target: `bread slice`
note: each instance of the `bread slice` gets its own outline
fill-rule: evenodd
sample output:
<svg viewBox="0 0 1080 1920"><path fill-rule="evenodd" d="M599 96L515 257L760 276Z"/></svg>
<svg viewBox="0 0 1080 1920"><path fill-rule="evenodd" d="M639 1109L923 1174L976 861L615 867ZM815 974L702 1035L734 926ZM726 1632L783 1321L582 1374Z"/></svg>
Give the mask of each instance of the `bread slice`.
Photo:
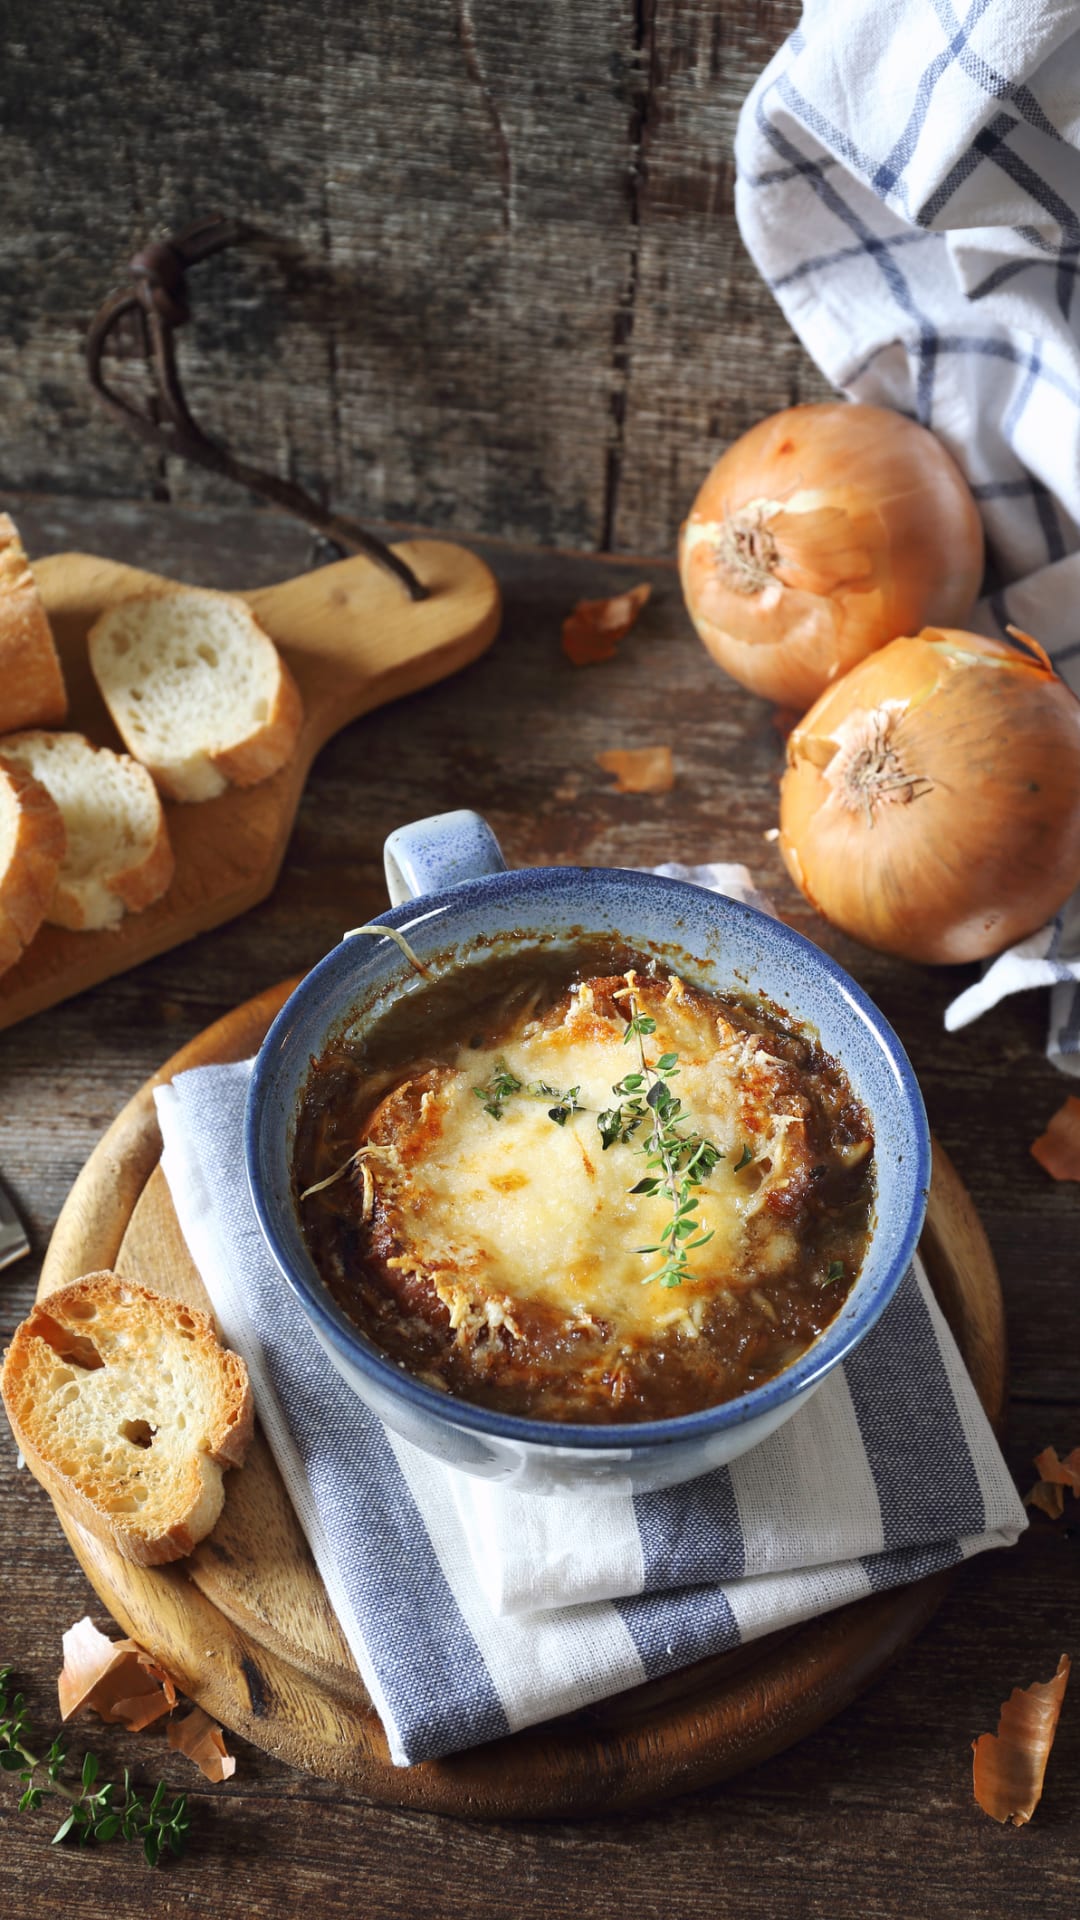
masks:
<svg viewBox="0 0 1080 1920"><path fill-rule="evenodd" d="M48 1296L16 1330L0 1375L0 1390L15 1437L30 1470L68 1515L139 1566L158 1565L186 1555L211 1530L223 1506L223 1468L242 1465L253 1430L253 1403L244 1361L219 1344L210 1316L106 1271L92 1273Z"/></svg>
<svg viewBox="0 0 1080 1920"><path fill-rule="evenodd" d="M61 667L50 627L19 535L10 515L0 513L0 733L30 726L62 724L69 707Z"/></svg>
<svg viewBox="0 0 1080 1920"><path fill-rule="evenodd" d="M41 925L52 899L66 846L66 833L61 812L45 787L22 766L0 758L0 975L14 965Z"/></svg>
<svg viewBox="0 0 1080 1920"><path fill-rule="evenodd" d="M241 598L208 590L183 589L127 599L99 618L90 631L88 645L93 673L127 749L148 767L161 790L178 800L199 801L215 797L229 784L248 787L268 777L289 759L295 747L303 712L296 684L273 644Z"/></svg>
<svg viewBox="0 0 1080 1920"><path fill-rule="evenodd" d="M0 739L0 750L7 762L21 766L45 786L62 812L68 843L46 919L76 932L117 926L126 911L139 912L161 896L170 885L175 865L160 797L149 772L130 757L95 746L81 734L31 730Z"/></svg>

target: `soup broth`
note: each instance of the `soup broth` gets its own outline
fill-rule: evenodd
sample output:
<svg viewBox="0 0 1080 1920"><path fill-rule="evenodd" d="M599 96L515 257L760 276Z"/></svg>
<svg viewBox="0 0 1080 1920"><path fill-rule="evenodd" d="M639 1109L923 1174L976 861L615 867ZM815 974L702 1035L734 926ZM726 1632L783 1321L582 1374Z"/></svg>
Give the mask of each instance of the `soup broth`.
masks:
<svg viewBox="0 0 1080 1920"><path fill-rule="evenodd" d="M612 942L592 940L569 951L531 952L462 968L401 998L329 1049L312 1068L298 1121L294 1173L298 1210L314 1262L338 1304L389 1358L432 1386L481 1405L542 1420L602 1423L663 1419L729 1400L790 1366L834 1318L858 1275L868 1241L874 1198L872 1123L839 1065L779 1009L687 984L667 965Z"/></svg>

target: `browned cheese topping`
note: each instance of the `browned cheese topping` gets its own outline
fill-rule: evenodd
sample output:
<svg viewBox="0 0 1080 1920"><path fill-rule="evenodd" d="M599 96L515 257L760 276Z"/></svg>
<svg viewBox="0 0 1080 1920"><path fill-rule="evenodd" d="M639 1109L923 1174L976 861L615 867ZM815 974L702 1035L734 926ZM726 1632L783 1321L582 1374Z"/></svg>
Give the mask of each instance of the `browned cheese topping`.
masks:
<svg viewBox="0 0 1080 1920"><path fill-rule="evenodd" d="M537 1418L597 1422L663 1418L726 1400L789 1365L836 1315L864 1254L873 1199L871 1125L840 1070L809 1039L739 1002L687 986L676 974L637 968L574 979L571 956L562 955L562 980L540 977L469 1013L466 1037L435 1031L432 1050L376 1075L334 1056L318 1064L308 1095L296 1166L301 1213L316 1262L337 1300L380 1347L422 1379L468 1400ZM685 1201L686 1229L672 1242L670 1224ZM674 1281L670 1247L685 1247ZM628 1035L635 1015L648 1031Z"/></svg>

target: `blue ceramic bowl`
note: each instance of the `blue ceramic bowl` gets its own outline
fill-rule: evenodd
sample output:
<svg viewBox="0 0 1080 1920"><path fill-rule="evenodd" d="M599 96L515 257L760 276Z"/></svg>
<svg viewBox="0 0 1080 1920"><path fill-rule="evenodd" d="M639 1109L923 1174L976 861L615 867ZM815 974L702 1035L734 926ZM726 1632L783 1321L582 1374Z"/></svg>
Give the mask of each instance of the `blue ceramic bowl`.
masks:
<svg viewBox="0 0 1080 1920"><path fill-rule="evenodd" d="M336 1305L309 1256L294 1204L291 1165L296 1115L312 1061L353 1024L376 1020L390 999L424 990L423 984L392 940L360 935L345 939L307 975L271 1026L253 1071L246 1122L246 1162L254 1206L269 1249L336 1368L389 1428L450 1465L527 1490L562 1493L607 1482L643 1490L674 1484L724 1463L758 1443L792 1414L875 1324L909 1266L921 1227L929 1182L929 1138L923 1102L910 1065L891 1028L852 980L811 942L751 907L689 884L625 869L542 868L508 872L491 831L477 814L459 811L399 829L386 843L386 867L393 907L378 922L402 931L419 957L434 970L483 963L504 939L515 952L554 941L571 946L583 933L614 933L645 952L658 950L682 975L708 988L763 995L816 1033L827 1051L840 1061L874 1122L878 1200L870 1244L860 1275L836 1318L809 1349L783 1373L735 1399L690 1415L642 1424L593 1426L530 1420L472 1405L421 1383L385 1356Z"/></svg>

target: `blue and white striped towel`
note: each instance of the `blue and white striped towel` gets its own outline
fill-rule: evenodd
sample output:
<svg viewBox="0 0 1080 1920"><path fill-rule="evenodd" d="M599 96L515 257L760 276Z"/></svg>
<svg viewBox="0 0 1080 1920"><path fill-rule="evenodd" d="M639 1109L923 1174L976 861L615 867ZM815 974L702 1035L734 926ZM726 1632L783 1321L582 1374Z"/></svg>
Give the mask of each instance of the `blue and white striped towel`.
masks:
<svg viewBox="0 0 1080 1920"><path fill-rule="evenodd" d="M828 378L852 397L912 414L938 434L965 470L984 517L992 588L972 624L993 635L1012 623L1039 636L1074 689L1080 690L1080 19L1066 0L807 0L801 23L762 75L743 108L736 141L738 218L747 247L794 328ZM1003 956L949 1010L947 1026L962 1026L1015 990L1052 986L1049 1056L1064 1070L1080 1076L1080 898L1053 923Z"/></svg>
<svg viewBox="0 0 1080 1920"><path fill-rule="evenodd" d="M242 1131L250 1062L187 1072L155 1093L164 1145L162 1163L181 1228L227 1341L248 1361L260 1419L350 1647L382 1720L395 1764L408 1765L482 1742L566 1712L769 1632L1017 1539L1027 1520L979 1402L917 1261L879 1325L790 1422L749 1455L686 1486L637 1497L618 1491L563 1500L523 1495L454 1473L383 1429L336 1373L265 1249L243 1178ZM746 897L744 870L694 869Z"/></svg>

